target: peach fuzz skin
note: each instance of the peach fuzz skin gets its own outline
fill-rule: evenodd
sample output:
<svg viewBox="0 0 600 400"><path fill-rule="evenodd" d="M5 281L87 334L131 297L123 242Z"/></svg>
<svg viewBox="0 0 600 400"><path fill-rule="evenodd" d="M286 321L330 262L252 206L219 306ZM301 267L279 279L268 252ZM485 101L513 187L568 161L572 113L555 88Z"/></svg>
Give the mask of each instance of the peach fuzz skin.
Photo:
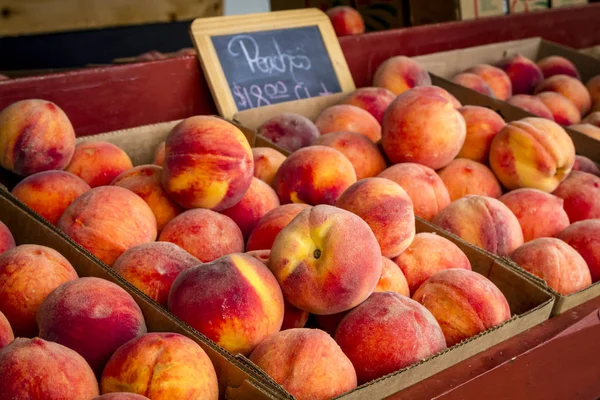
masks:
<svg viewBox="0 0 600 400"><path fill-rule="evenodd" d="M136 393L154 400L189 399L199 399L214 400L218 399L218 382L215 370L208 356L200 346L190 339L177 333L148 333L121 346L112 356L102 374L100 384L102 393L107 393L125 391Z"/></svg>
<svg viewBox="0 0 600 400"><path fill-rule="evenodd" d="M536 95L536 96L546 107L552 115L552 118L547 118L554 121L560 125L565 126L578 123L581 121L581 115L575 104L560 93L552 92L543 92Z"/></svg>
<svg viewBox="0 0 600 400"><path fill-rule="evenodd" d="M587 219L593 219L600 218L600 177L588 173L577 171L573 171L556 189L553 194L564 200L563 207L569 217L570 222L572 223Z"/></svg>
<svg viewBox="0 0 600 400"><path fill-rule="evenodd" d="M330 19L337 37L365 33L365 26L364 21L360 13L354 8L346 6L338 6L328 9L326 12Z"/></svg>
<svg viewBox="0 0 600 400"><path fill-rule="evenodd" d="M99 395L98 383L92 370L83 358L74 351L62 345L38 338L30 339L18 338L0 352L0 388L2 388L2 397L6 399L51 400L71 399L78 400L88 400Z"/></svg>
<svg viewBox="0 0 600 400"><path fill-rule="evenodd" d="M546 105L538 96L521 94L522 95L515 95L511 97L507 100L508 103L514 106L522 109L531 113L538 117L548 119L554 121L554 116L550 109Z"/></svg>
<svg viewBox="0 0 600 400"><path fill-rule="evenodd" d="M342 103L355 106L363 109L367 111L381 124L383 119L383 116L387 108L396 97L390 90L379 87L364 87L355 90L343 99Z"/></svg>
<svg viewBox="0 0 600 400"><path fill-rule="evenodd" d="M357 386L357 377L353 365L334 340L323 331L316 329L293 329L280 332L268 338L257 347L250 357L251 361L268 374L278 383L297 399L326 400L351 390Z"/></svg>
<svg viewBox="0 0 600 400"><path fill-rule="evenodd" d="M555 75L544 80L536 89L535 93L548 92L546 91L556 92L561 94L573 102L579 111L581 115L585 115L590 111L592 104L590 95L585 86L578 79L565 75Z"/></svg>
<svg viewBox="0 0 600 400"><path fill-rule="evenodd" d="M378 175L379 177L389 179L397 183L404 189L411 199L413 203L415 215L428 221L432 220L437 213L451 203L449 193L443 182L436 172L430 168L416 163L401 163L388 168Z"/></svg>
<svg viewBox="0 0 600 400"><path fill-rule="evenodd" d="M126 250L135 245L154 241L157 235L156 220L152 211L143 199L127 189L115 186L102 186L91 190L78 197L65 211L57 223L58 228L109 266Z"/></svg>
<svg viewBox="0 0 600 400"><path fill-rule="evenodd" d="M556 237L562 240L575 249L583 258L586 262L590 272L593 283L600 281L600 219L591 219L574 223L568 227Z"/></svg>
<svg viewBox="0 0 600 400"><path fill-rule="evenodd" d="M583 289L591 285L592 281L589 269L585 261L577 251L563 241L555 238L546 237L544 238L539 238L527 243L515 250L509 257L522 268L542 279L547 283L550 288L565 296Z"/></svg>
<svg viewBox="0 0 600 400"><path fill-rule="evenodd" d="M296 218L278 234L271 250L269 266L281 286L285 299L297 308L316 314L333 314L351 309L366 299L374 291L382 272L381 252L375 236L366 222L356 215L342 209L326 205L319 205L300 212Z"/></svg>
<svg viewBox="0 0 600 400"><path fill-rule="evenodd" d="M116 261L113 265L113 269L129 282L162 306L166 307L168 295L173 282L178 275L184 270L202 264L199 260L177 245L167 242L153 242L135 246L125 251Z"/></svg>
<svg viewBox="0 0 600 400"><path fill-rule="evenodd" d="M454 108L458 109L462 107L462 105L455 96L450 93L446 90L440 87L436 86L419 86L410 90L414 94L435 95L440 96L451 102Z"/></svg>
<svg viewBox="0 0 600 400"><path fill-rule="evenodd" d="M417 63L406 56L395 56L382 63L376 70L373 80L373 86L385 88L389 90L397 96L410 89L420 86L431 86L431 78L426 70Z"/></svg>
<svg viewBox="0 0 600 400"><path fill-rule="evenodd" d="M291 154L283 163L276 174L273 186L282 204L295 203L302 203L314 205L323 204L333 205L340 195L351 185L356 181L356 174L353 166L346 156L334 149L323 146L311 146L299 150Z"/></svg>
<svg viewBox="0 0 600 400"><path fill-rule="evenodd" d="M22 177L48 170L62 170L69 164L75 150L75 133L67 116L56 104L44 100L30 99L14 103L0 111L0 166Z"/></svg>
<svg viewBox="0 0 600 400"><path fill-rule="evenodd" d="M504 187L510 190L525 187L535 188L547 192L551 192L570 174L575 158L575 148L572 140L562 127L555 123L545 119L532 117L508 123L495 137L492 142L490 152L490 165L495 174Z"/></svg>
<svg viewBox="0 0 600 400"><path fill-rule="evenodd" d="M453 78L452 81L457 84L478 92L489 97L496 98L493 90L483 78L478 75L474 73L460 73Z"/></svg>
<svg viewBox="0 0 600 400"><path fill-rule="evenodd" d="M196 116L185 119L174 127L166 138L165 158L161 180L163 186L172 199L184 208L206 208L218 211L231 207L239 201L250 186L254 170L254 166L251 148L244 134L235 126L219 118L208 116Z"/></svg>
<svg viewBox="0 0 600 400"><path fill-rule="evenodd" d="M410 297L410 291L407 280L399 266L390 259L382 256L383 264L382 273L374 292L394 292L404 296Z"/></svg>
<svg viewBox="0 0 600 400"><path fill-rule="evenodd" d="M519 54L507 58L502 60L501 60L497 66L506 72L510 79L512 84L513 94L532 94L535 89L543 80L543 74L539 67L531 60Z"/></svg>
<svg viewBox="0 0 600 400"><path fill-rule="evenodd" d="M368 382L427 358L446 348L446 342L441 328L431 312L417 302L407 297L391 292L372 293L367 300L351 311L344 317L337 328L334 338L354 366L356 371L359 385Z"/></svg>
<svg viewBox="0 0 600 400"><path fill-rule="evenodd" d="M22 245L0 254L0 287L4 289L0 290L0 310L8 320L15 335L19 337L32 337L38 334L38 327L36 323L36 313L43 300L56 288L63 283L77 279L78 275L71 265L62 255L50 248L37 245Z"/></svg>
<svg viewBox="0 0 600 400"><path fill-rule="evenodd" d="M272 187L276 172L287 157L278 151L267 147L257 147L252 149L254 164L254 177L260 179Z"/></svg>
<svg viewBox="0 0 600 400"><path fill-rule="evenodd" d="M168 305L170 311L185 322L233 354L239 353L247 355L264 339L280 330L284 315L284 303L281 290L274 276L263 263L250 255L242 254L232 254L194 268L183 271L176 279L169 294Z"/></svg>
<svg viewBox="0 0 600 400"><path fill-rule="evenodd" d="M311 145L320 135L319 130L311 120L301 115L293 113L283 113L275 116L262 124L258 129L258 134L263 136L281 148L293 152L303 147Z"/></svg>
<svg viewBox="0 0 600 400"><path fill-rule="evenodd" d="M499 256L504 256L509 254L524 243L523 234L518 219L506 205L496 199L484 196L468 195L453 202L436 216L433 223L472 244Z"/></svg>
<svg viewBox="0 0 600 400"><path fill-rule="evenodd" d="M340 132L344 131L360 133L370 139L371 141L376 142L381 139L381 125L373 115L361 108L352 105L344 104L340 104L326 108L320 113L315 122L316 125L322 135L328 134L334 132Z"/></svg>
<svg viewBox="0 0 600 400"><path fill-rule="evenodd" d="M282 229L288 225L299 213L305 209L312 207L305 204L287 204L278 207L272 210L263 216L253 230L248 239L246 246L246 251L263 250L270 250L276 237Z"/></svg>
<svg viewBox="0 0 600 400"><path fill-rule="evenodd" d="M133 167L132 161L124 151L112 143L100 141L87 141L81 143L76 146L72 160L66 168L66 171L78 176L93 188L101 186L109 185L117 176Z"/></svg>
<svg viewBox="0 0 600 400"><path fill-rule="evenodd" d="M0 220L0 255L5 252L11 249L15 248L16 244L11 232L5 224Z"/></svg>
<svg viewBox="0 0 600 400"><path fill-rule="evenodd" d="M502 196L502 190L500 184L494 174L487 166L472 160L464 158L457 158L441 170L437 172L447 188L452 202L469 194L481 195L496 198Z"/></svg>
<svg viewBox="0 0 600 400"><path fill-rule="evenodd" d="M349 211L357 215L367 223L373 232L380 246L382 255L389 258L396 257L410 245L415 235L415 221L412 201L408 195L401 186L390 180L383 178L367 178L357 182L348 188L340 197L336 203L336 207Z"/></svg>
<svg viewBox="0 0 600 400"><path fill-rule="evenodd" d="M466 126L466 137L464 143L457 156L459 158L466 158L487 165L491 143L495 135L505 126L505 122L499 114L488 108L477 106L464 106L458 109L465 120Z"/></svg>
<svg viewBox="0 0 600 400"><path fill-rule="evenodd" d="M425 232L417 233L409 248L393 260L402 272L407 280L410 293L414 294L419 287L430 277L443 270L457 268L471 270L471 265L469 260L459 247L449 240L445 238L432 233Z"/></svg>
<svg viewBox="0 0 600 400"><path fill-rule="evenodd" d="M0 312L0 349L1 349L11 343L15 339L14 334L11 327L9 322L2 312Z"/></svg>
<svg viewBox="0 0 600 400"><path fill-rule="evenodd" d="M154 157L153 164L162 167L163 163L164 163L166 147L166 142L161 142L157 147L155 151L155 155Z"/></svg>
<svg viewBox="0 0 600 400"><path fill-rule="evenodd" d="M569 60L561 56L550 56L542 59L537 62L538 67L539 67L543 74L545 79L555 75L565 75L570 76L577 79L580 79L580 75L575 65Z"/></svg>
<svg viewBox="0 0 600 400"><path fill-rule="evenodd" d="M510 79L506 73L502 69L486 64L479 64L467 70L466 72L475 74L482 78L489 86L497 99L504 101L512 96L512 84Z"/></svg>
<svg viewBox="0 0 600 400"><path fill-rule="evenodd" d="M590 159L584 156L576 155L575 164L574 162L573 171L578 171L590 173L600 177L600 167ZM1 254L1 249L0 252Z"/></svg>
<svg viewBox="0 0 600 400"><path fill-rule="evenodd" d="M440 325L446 339L446 345L450 347L479 333L503 323L511 318L510 307L504 295L493 282L478 273L462 269L449 269L435 274L422 285L413 296L413 299L419 302L431 312Z"/></svg>

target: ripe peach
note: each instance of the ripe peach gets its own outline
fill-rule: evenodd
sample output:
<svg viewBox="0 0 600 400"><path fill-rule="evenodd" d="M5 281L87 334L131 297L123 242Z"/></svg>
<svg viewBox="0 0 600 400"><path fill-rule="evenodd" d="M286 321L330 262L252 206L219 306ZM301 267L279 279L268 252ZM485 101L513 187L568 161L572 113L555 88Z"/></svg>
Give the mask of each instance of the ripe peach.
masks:
<svg viewBox="0 0 600 400"><path fill-rule="evenodd" d="M278 383L297 399L330 399L355 388L357 384L357 377L353 365L334 340L323 331L316 329L292 329L277 333L259 344L251 355L250 360L268 374Z"/></svg>
<svg viewBox="0 0 600 400"><path fill-rule="evenodd" d="M535 92L538 93L550 91L551 92L556 92L561 94L573 102L583 116L590 111L592 104L590 95L583 83L577 79L567 75L555 75L546 79L536 88Z"/></svg>
<svg viewBox="0 0 600 400"><path fill-rule="evenodd" d="M281 328L282 331L287 329L302 328L306 325L310 314L293 306L286 301L284 301L284 316Z"/></svg>
<svg viewBox="0 0 600 400"><path fill-rule="evenodd" d="M542 279L547 283L550 288L565 296L583 289L591 285L592 281L589 269L585 261L577 251L561 240L554 238L547 237L545 238L538 238L519 247L509 257L522 268Z"/></svg>
<svg viewBox="0 0 600 400"><path fill-rule="evenodd" d="M493 139L490 151L490 166L504 187L510 190L523 187L535 188L547 192L551 192L570 174L575 158L575 150L572 140L562 127L554 122L545 119L532 117L508 123Z"/></svg>
<svg viewBox="0 0 600 400"><path fill-rule="evenodd" d="M273 185L280 199L282 204L295 203L305 203L313 205L324 204L334 204L340 195L352 184L356 181L356 175L353 165L344 155L335 149L323 146L311 146L296 151L285 160L277 172Z"/></svg>
<svg viewBox="0 0 600 400"><path fill-rule="evenodd" d="M91 368L81 356L74 351L62 345L38 338L30 339L18 338L0 352L0 388L2 388L2 397L6 399L51 400L65 399L86 400L99 395L98 384Z"/></svg>
<svg viewBox="0 0 600 400"><path fill-rule="evenodd" d="M537 95L537 97L546 107L552 115L552 120L561 125L566 126L580 122L581 118L581 115L574 103L559 93L553 92L542 92Z"/></svg>
<svg viewBox="0 0 600 400"><path fill-rule="evenodd" d="M14 334L11 327L9 322L2 312L0 312L0 349L1 349L11 343L15 339Z"/></svg>
<svg viewBox="0 0 600 400"><path fill-rule="evenodd" d="M311 207L305 204L287 204L278 207L270 211L261 218L253 230L248 239L246 247L246 251L261 250L270 250L276 237L280 231L290 223L301 211Z"/></svg>
<svg viewBox="0 0 600 400"><path fill-rule="evenodd" d="M449 164L456 156L464 144L466 133L466 121L454 107L452 103L442 96L414 91L407 91L396 98L390 106L384 117L382 133L382 145L383 149L392 163L409 162L420 163L434 169L439 169Z"/></svg>
<svg viewBox="0 0 600 400"><path fill-rule="evenodd" d="M151 400L144 396L127 392L117 392L113 393L109 393L99 396L93 398L92 400Z"/></svg>
<svg viewBox="0 0 600 400"><path fill-rule="evenodd" d="M20 176L27 176L39 172L56 169L61 171L69 164L75 150L75 133L67 116L56 104L43 100L32 99L15 102L0 112L0 166L11 171Z"/></svg>
<svg viewBox="0 0 600 400"><path fill-rule="evenodd" d="M161 181L162 167L154 165L140 165L122 173L113 180L111 185L122 187L131 191L143 199L151 209L156 219L157 227L157 231L160 232L168 222L183 212L183 209L171 199L161 185Z"/></svg>
<svg viewBox="0 0 600 400"><path fill-rule="evenodd" d="M401 163L388 168L378 175L379 177L389 179L397 183L404 189L411 199L413 203L415 215L429 221L442 209L450 203L450 196L446 187L441 179L434 170L426 166L414 163Z"/></svg>
<svg viewBox="0 0 600 400"><path fill-rule="evenodd" d="M244 239L241 231L235 222L229 217L207 209L195 209L186 211L169 222L162 231L158 240L176 244L203 262L211 262L225 255L244 251Z"/></svg>
<svg viewBox="0 0 600 400"><path fill-rule="evenodd" d="M81 178L93 188L108 185L118 176L123 172L133 168L132 162L128 155L121 149L112 143L100 141L88 141L80 143L76 147L72 160L65 170Z"/></svg>
<svg viewBox="0 0 600 400"><path fill-rule="evenodd" d="M153 159L153 164L162 167L164 162L165 156L166 146L166 142L162 141L156 149L155 152L154 161Z"/></svg>
<svg viewBox="0 0 600 400"><path fill-rule="evenodd" d="M545 79L557 75L565 75L570 76L577 79L580 79L580 75L578 71L576 66L569 60L561 56L548 56L538 61L537 64L543 74Z"/></svg>
<svg viewBox="0 0 600 400"><path fill-rule="evenodd" d="M231 207L221 211L222 214L231 218L239 227L245 240L250 234L261 218L266 214L280 205L279 199L276 193L268 184L257 178L253 177L251 185L240 201Z"/></svg>
<svg viewBox="0 0 600 400"><path fill-rule="evenodd" d="M569 217L563 208L564 201L560 198L551 194L536 189L522 188L507 193L498 199L509 208L517 218L521 227L523 233L524 241L528 242L537 238L546 237L553 237L570 225Z"/></svg>
<svg viewBox="0 0 600 400"><path fill-rule="evenodd" d="M268 267L269 263L270 255L270 249L268 250L258 250L246 251L245 254L253 257L260 261L266 266Z"/></svg>
<svg viewBox="0 0 600 400"><path fill-rule="evenodd" d="M498 181L494 174L487 166L472 160L464 158L457 158L438 172L439 175L447 188L452 202L466 195L470 194L487 196L497 198L502 195L502 190Z"/></svg>
<svg viewBox="0 0 600 400"><path fill-rule="evenodd" d="M554 117L553 114L539 96L520 94L522 95L515 95L511 97L507 100L508 103L514 106L522 109L533 114L538 117L545 118L554 121Z"/></svg>
<svg viewBox="0 0 600 400"><path fill-rule="evenodd" d="M338 37L349 35L360 34L364 33L365 29L365 26L363 18L357 10L348 6L338 6L328 9L326 12L330 19L335 32Z"/></svg>
<svg viewBox="0 0 600 400"><path fill-rule="evenodd" d="M412 299L392 292L381 292L372 294L368 299L346 315L339 325L334 336L335 340L355 367L359 385L373 380L427 358L446 348L446 344L442 330L430 311Z"/></svg>
<svg viewBox="0 0 600 400"><path fill-rule="evenodd" d="M512 84L508 75L500 68L486 64L479 64L467 70L466 72L475 74L482 78L490 87L495 97L500 100L506 100L512 96Z"/></svg>
<svg viewBox="0 0 600 400"><path fill-rule="evenodd" d="M583 134L599 141L600 141L600 128L588 123L584 123L586 124L578 124L570 125L569 128L573 130L575 130Z"/></svg>
<svg viewBox="0 0 600 400"><path fill-rule="evenodd" d="M590 124L600 128L600 111L596 111L587 115L581 122L584 124Z"/></svg>
<svg viewBox="0 0 600 400"><path fill-rule="evenodd" d="M252 149L254 164L254 177L255 177L263 181L269 185L272 185L276 172L287 157L278 151L267 147L257 147Z"/></svg>
<svg viewBox="0 0 600 400"><path fill-rule="evenodd" d="M591 96L592 104L596 104L600 103L600 75L597 75L592 78L586 83L586 88Z"/></svg>
<svg viewBox="0 0 600 400"><path fill-rule="evenodd" d="M600 219L590 219L574 223L558 234L557 238L562 240L575 249L585 260L590 271L593 283L600 281Z"/></svg>
<svg viewBox="0 0 600 400"><path fill-rule="evenodd" d="M564 200L564 208L568 216L571 223L587 219L600 218L600 177L588 173L577 171L573 171L569 175L556 189L553 194Z"/></svg>
<svg viewBox="0 0 600 400"><path fill-rule="evenodd" d="M410 291L406 277L398 265L388 258L382 256L383 264L382 273L374 292L395 292L404 296L410 297Z"/></svg>
<svg viewBox="0 0 600 400"><path fill-rule="evenodd" d="M154 400L189 399L201 399L214 400L218 399L218 382L214 368L208 356L200 346L190 339L177 333L149 333L126 343L117 349L108 362L102 374L101 383L102 393L126 391L142 395Z"/></svg>
<svg viewBox="0 0 600 400"><path fill-rule="evenodd" d="M0 254L12 249L16 246L15 241L10 231L6 225L0 220Z"/></svg>
<svg viewBox="0 0 600 400"><path fill-rule="evenodd" d="M169 292L175 278L184 270L202 264L199 260L177 245L167 242L154 242L137 245L128 249L114 262L113 269L129 282L162 306L166 307Z"/></svg>
<svg viewBox="0 0 600 400"><path fill-rule="evenodd" d="M590 173L600 177L600 167L590 159L584 156L576 155L575 162L573 166L573 171L578 171Z"/></svg>
<svg viewBox="0 0 600 400"><path fill-rule="evenodd" d="M162 183L171 198L184 208L207 208L217 211L233 206L241 199L251 184L254 168L251 148L245 136L238 128L222 119L209 116L196 116L185 119L173 128L166 139L166 154L163 166Z"/></svg>
<svg viewBox="0 0 600 400"><path fill-rule="evenodd" d="M375 87L363 87L351 92L342 102L343 104L347 104L359 107L367 111L381 124L383 119L383 116L387 108L396 97L391 91L385 88Z"/></svg>
<svg viewBox="0 0 600 400"><path fill-rule="evenodd" d="M381 252L375 236L367 224L358 216L342 209L326 205L320 205L301 211L293 221L278 234L271 250L269 267L279 282L286 300L296 307L315 314L332 314L344 311L354 307L366 299L374 291L382 272Z"/></svg>
<svg viewBox="0 0 600 400"><path fill-rule="evenodd" d="M320 134L319 130L311 120L301 115L293 113L284 113L276 116L263 123L258 129L258 133L271 141L278 146L291 152L293 152L303 147L311 145Z"/></svg>
<svg viewBox="0 0 600 400"><path fill-rule="evenodd" d="M440 271L453 268L458 268L471 270L471 265L469 260L459 247L449 240L436 234L425 232L417 233L409 248L393 260L402 272L406 278L411 295L428 279Z"/></svg>
<svg viewBox="0 0 600 400"><path fill-rule="evenodd" d="M454 108L459 109L462 105L455 96L450 93L446 90L438 86L419 86L412 89L411 92L414 94L420 94L437 95L442 97L446 99L452 103Z"/></svg>
<svg viewBox="0 0 600 400"><path fill-rule="evenodd" d="M336 206L356 214L366 222L373 232L381 249L381 254L386 257L391 258L395 257L405 250L413 240L415 233L415 221L412 201L402 187L389 179L381 178L367 178L357 182L348 188L340 197L336 203Z"/></svg>
<svg viewBox="0 0 600 400"><path fill-rule="evenodd" d="M543 74L539 67L531 60L519 54L501 60L497 66L506 72L510 79L512 84L513 94L532 94L534 90L543 80Z"/></svg>
<svg viewBox="0 0 600 400"><path fill-rule="evenodd" d="M464 340L505 322L511 318L511 313L509 305L504 295L493 282L482 275L472 271L461 269L448 269L437 273L427 280L413 295L413 299L419 302L430 311L438 322L444 334L447 346L450 347Z"/></svg>
<svg viewBox="0 0 600 400"><path fill-rule="evenodd" d="M430 74L416 62L405 56L396 56L390 58L381 64L377 69L374 75L373 82L373 86L385 88L389 90L397 96L406 91L415 87L422 86L429 86L432 84Z"/></svg>
<svg viewBox="0 0 600 400"><path fill-rule="evenodd" d="M339 104L327 108L322 111L316 119L315 123L322 135L328 134L334 132L341 132L343 131L359 133L369 138L371 141L376 142L381 139L381 125L373 115L361 108L352 105L344 104Z"/></svg>
<svg viewBox="0 0 600 400"><path fill-rule="evenodd" d="M468 195L455 201L441 211L435 218L433 223L474 245L499 256L505 256L524 243L522 230L518 220L509 208L497 199L484 196Z"/></svg>
<svg viewBox="0 0 600 400"><path fill-rule="evenodd" d="M78 197L65 211L57 223L57 227L79 244L109 266L126 250L135 245L154 241L157 235L156 220L152 211L142 198L127 189L114 186L102 186L91 190Z"/></svg>
<svg viewBox="0 0 600 400"><path fill-rule="evenodd" d="M169 295L168 304L169 310L185 322L233 354L239 353L247 355L264 339L280 330L284 315L284 303L282 294L276 279L265 265L253 257L245 254L232 254L210 262L181 272L174 282Z"/></svg>
<svg viewBox="0 0 600 400"><path fill-rule="evenodd" d="M497 133L505 126L505 122L499 114L488 108L477 106L464 106L458 109L465 120L466 124L466 137L464 143L457 156L457 157L470 159L486 165L489 158L489 151L492 140Z"/></svg>
<svg viewBox="0 0 600 400"><path fill-rule="evenodd" d="M36 323L36 313L43 300L57 287L65 282L77 279L77 274L69 262L58 252L48 247L36 245L22 245L0 254L0 289L0 310L6 317L10 323L15 336L32 337L38 334L38 327Z"/></svg>
<svg viewBox="0 0 600 400"><path fill-rule="evenodd" d="M483 78L478 75L474 73L468 73L464 72L455 76L452 81L457 84L478 92L489 97L496 98L493 90Z"/></svg>
<svg viewBox="0 0 600 400"><path fill-rule="evenodd" d="M358 180L375 176L381 172L386 168L386 162L378 147L369 139L364 135L354 132L335 132L320 136L313 144L334 148L346 156L353 166Z"/></svg>

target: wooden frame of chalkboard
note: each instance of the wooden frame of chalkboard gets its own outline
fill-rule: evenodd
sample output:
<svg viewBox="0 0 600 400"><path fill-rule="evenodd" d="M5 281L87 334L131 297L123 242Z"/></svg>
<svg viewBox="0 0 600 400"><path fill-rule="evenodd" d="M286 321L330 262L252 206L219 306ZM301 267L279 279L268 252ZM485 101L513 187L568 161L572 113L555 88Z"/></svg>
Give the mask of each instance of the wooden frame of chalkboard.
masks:
<svg viewBox="0 0 600 400"><path fill-rule="evenodd" d="M342 51L328 16L318 8L197 19L192 22L190 31L200 62L221 117L231 118L236 112L257 107L339 92L348 92L356 88Z"/></svg>

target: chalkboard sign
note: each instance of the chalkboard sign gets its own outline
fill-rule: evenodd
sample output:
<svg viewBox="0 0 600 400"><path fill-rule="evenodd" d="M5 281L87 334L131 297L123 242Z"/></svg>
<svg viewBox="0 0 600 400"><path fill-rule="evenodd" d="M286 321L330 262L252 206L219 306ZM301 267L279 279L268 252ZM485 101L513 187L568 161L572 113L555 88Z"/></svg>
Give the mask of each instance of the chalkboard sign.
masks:
<svg viewBox="0 0 600 400"><path fill-rule="evenodd" d="M238 111L351 90L355 88L342 52L328 17L319 9L307 9L225 17L206 18L194 20L191 31L203 68L221 116L230 117Z"/></svg>

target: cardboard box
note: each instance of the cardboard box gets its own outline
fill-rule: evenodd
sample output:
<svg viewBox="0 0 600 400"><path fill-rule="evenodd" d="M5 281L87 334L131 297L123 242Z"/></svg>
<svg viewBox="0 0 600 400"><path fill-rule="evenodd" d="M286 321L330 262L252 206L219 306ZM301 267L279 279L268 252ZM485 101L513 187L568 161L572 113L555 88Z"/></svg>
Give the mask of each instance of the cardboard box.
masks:
<svg viewBox="0 0 600 400"><path fill-rule="evenodd" d="M546 10L550 8L550 0L508 0L508 14L521 13L525 13Z"/></svg>
<svg viewBox="0 0 600 400"><path fill-rule="evenodd" d="M435 23L450 21L470 20L488 17L505 15L507 12L507 7L506 0L434 0L427 1L419 0L410 0L410 19L413 26Z"/></svg>

